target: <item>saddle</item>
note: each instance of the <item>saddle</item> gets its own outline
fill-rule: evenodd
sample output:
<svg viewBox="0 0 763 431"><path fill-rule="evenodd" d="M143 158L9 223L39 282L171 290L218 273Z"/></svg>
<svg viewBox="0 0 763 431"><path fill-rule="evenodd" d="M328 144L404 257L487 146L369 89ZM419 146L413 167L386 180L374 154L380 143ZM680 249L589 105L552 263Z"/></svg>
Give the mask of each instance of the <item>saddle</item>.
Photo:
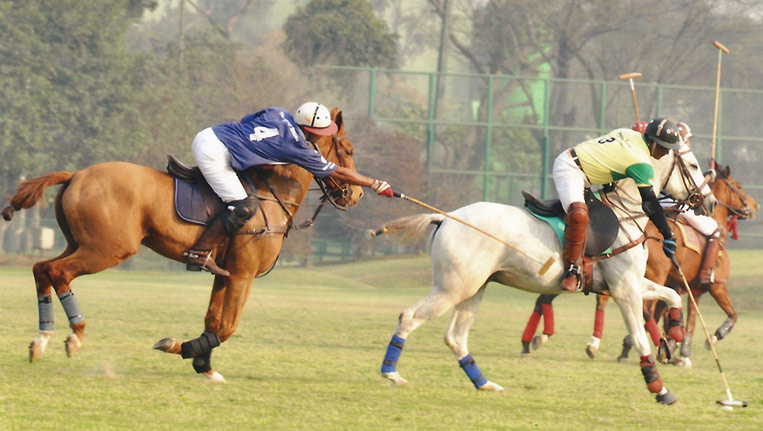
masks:
<svg viewBox="0 0 763 431"><path fill-rule="evenodd" d="M586 242L582 265L583 291L587 294L593 289L593 267L594 261L591 257L598 256L609 251L617 236L619 229L619 222L614 212L597 197L590 189L586 188L584 192L584 197L589 213L589 220L586 231ZM522 191L527 210L536 217L549 223L556 233L562 246L563 242L565 225L564 220L566 214L559 199L543 200L526 191Z"/></svg>
<svg viewBox="0 0 763 431"><path fill-rule="evenodd" d="M619 223L614 212L597 197L590 189L586 189L584 193L585 202L589 212L589 220L586 232L586 242L585 255L590 256L596 256L605 252L615 242L619 229ZM525 201L525 206L531 213L544 219L561 219L561 230L560 243L563 242L564 219L566 214L559 199L543 200L526 191L521 191Z"/></svg>
<svg viewBox="0 0 763 431"><path fill-rule="evenodd" d="M203 225L208 225L211 221L224 207L224 203L211 188L198 167L192 167L184 164L172 155L168 154L167 172L174 178L175 187L174 202L177 215L183 220L192 223Z"/></svg>

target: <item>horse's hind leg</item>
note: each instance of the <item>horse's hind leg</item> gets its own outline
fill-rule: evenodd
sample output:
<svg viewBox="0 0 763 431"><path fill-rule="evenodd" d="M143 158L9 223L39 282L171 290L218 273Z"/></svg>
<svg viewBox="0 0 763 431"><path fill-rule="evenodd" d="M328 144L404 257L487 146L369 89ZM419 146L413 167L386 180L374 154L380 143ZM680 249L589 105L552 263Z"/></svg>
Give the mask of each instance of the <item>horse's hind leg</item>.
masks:
<svg viewBox="0 0 763 431"><path fill-rule="evenodd" d="M731 303L728 292L727 287L725 282L721 283L712 283L710 286L709 293L728 316L721 326L717 328L714 334L711 338L711 342L714 344L726 337L733 328L737 320L737 315L734 308ZM706 340L706 348L710 350L710 345Z"/></svg>
<svg viewBox="0 0 763 431"><path fill-rule="evenodd" d="M408 383L405 379L401 377L397 371L396 367L404 345L405 341L409 334L426 321L433 318L439 317L452 307L458 301L453 299L451 295L438 291L435 288L429 295L405 310L399 316L399 323L395 333L389 343L381 369L382 376L390 380L397 385L404 385Z"/></svg>
<svg viewBox="0 0 763 431"><path fill-rule="evenodd" d="M487 391L492 391L496 392L505 390L504 388L488 380L481 372L472 356L469 352L467 342L469 332L474 321L485 290L485 285L473 296L463 301L456 306L448 328L445 335L445 343L454 353L461 367L477 389Z"/></svg>
<svg viewBox="0 0 763 431"><path fill-rule="evenodd" d="M55 258L45 261L38 262L33 265L33 272L38 302L38 315L39 319L38 336L32 340L29 346L29 361L33 362L41 357L44 353L50 338L54 331L54 318L52 294L51 290L52 284L47 275L47 269L49 264L54 261L72 254L75 248L70 245L68 245L64 252Z"/></svg>
<svg viewBox="0 0 763 431"><path fill-rule="evenodd" d="M79 350L84 339L84 331L86 324L79 304L71 289L70 284L73 279L81 275L96 273L113 266L135 253L135 252L121 256L104 252L94 252L81 246L69 254L64 253L60 257L47 261L38 263L33 267L39 295L42 291L44 297L46 291L49 295L51 285L62 305L69 321L72 332L65 341L67 356L71 357ZM44 312L50 311L45 307Z"/></svg>

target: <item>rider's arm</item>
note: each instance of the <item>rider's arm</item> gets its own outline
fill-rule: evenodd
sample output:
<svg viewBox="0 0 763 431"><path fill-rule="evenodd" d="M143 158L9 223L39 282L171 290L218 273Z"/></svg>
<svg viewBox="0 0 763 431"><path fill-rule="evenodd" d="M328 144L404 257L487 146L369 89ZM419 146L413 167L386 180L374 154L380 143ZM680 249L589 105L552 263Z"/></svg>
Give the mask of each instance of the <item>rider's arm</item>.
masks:
<svg viewBox="0 0 763 431"><path fill-rule="evenodd" d="M673 238L673 233L668 223L663 210L651 186L643 186L638 187L642 200L642 208L645 213L658 229L665 239L669 239Z"/></svg>
<svg viewBox="0 0 763 431"><path fill-rule="evenodd" d="M336 170L331 174L329 176L340 181L351 184L356 185L362 186L369 187L374 183L374 179L365 176L361 174L356 171L342 166L338 166Z"/></svg>
<svg viewBox="0 0 763 431"><path fill-rule="evenodd" d="M393 196L392 189L386 181L371 178L363 175L354 170L340 166L338 166L335 171L328 176L343 182L361 186L370 187L377 193L384 196L391 197Z"/></svg>

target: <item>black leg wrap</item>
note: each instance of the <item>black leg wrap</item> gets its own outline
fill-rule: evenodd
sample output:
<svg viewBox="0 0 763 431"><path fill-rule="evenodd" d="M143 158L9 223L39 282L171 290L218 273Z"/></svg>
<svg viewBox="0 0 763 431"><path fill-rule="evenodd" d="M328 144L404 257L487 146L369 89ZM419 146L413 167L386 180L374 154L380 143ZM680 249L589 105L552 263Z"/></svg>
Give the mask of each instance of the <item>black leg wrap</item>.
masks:
<svg viewBox="0 0 763 431"><path fill-rule="evenodd" d="M199 356L194 358L192 364L194 370L198 373L203 373L211 371L211 350Z"/></svg>
<svg viewBox="0 0 763 431"><path fill-rule="evenodd" d="M220 345L220 340L217 334L204 331L199 338L185 342L181 344L181 355L184 359L200 357L204 354L209 352L214 348Z"/></svg>
<svg viewBox="0 0 763 431"><path fill-rule="evenodd" d="M642 366L641 371L645 380L647 384L651 383L660 378L658 372L654 363L648 364L650 365Z"/></svg>

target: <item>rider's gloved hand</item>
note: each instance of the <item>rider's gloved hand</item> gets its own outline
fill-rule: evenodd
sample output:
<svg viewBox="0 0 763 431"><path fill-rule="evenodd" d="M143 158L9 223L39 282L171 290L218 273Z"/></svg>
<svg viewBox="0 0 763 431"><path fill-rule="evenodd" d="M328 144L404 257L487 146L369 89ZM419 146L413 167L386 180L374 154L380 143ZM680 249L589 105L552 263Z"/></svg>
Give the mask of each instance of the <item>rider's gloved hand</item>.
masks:
<svg viewBox="0 0 763 431"><path fill-rule="evenodd" d="M675 240L671 237L670 239L665 239L663 242L663 250L665 254L668 258L673 259L674 256L676 251L677 245Z"/></svg>
<svg viewBox="0 0 763 431"><path fill-rule="evenodd" d="M375 179L370 187L378 194L384 196L389 197L393 197L393 192L390 186L386 181L382 181L377 179Z"/></svg>

